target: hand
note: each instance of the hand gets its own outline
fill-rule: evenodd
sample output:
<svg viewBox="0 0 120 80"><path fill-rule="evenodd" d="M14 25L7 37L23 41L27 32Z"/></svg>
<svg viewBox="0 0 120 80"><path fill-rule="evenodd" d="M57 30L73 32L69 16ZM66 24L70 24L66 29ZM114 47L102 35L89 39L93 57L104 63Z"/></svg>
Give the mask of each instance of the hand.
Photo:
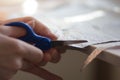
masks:
<svg viewBox="0 0 120 80"><path fill-rule="evenodd" d="M17 71L18 70L23 68L24 67L26 66L23 66L23 61L25 60L30 62L31 63L35 64L40 63L43 57L43 54L41 50L34 47L22 41L12 38L5 36L1 34L0 35L0 76L1 80L9 80Z"/></svg>
<svg viewBox="0 0 120 80"><path fill-rule="evenodd" d="M15 27L1 26L0 29L0 33L4 35L1 35L3 39L5 37L5 39L3 41L5 41L4 44L2 44L3 42L0 44L3 45L7 44L6 45L6 46L2 48L4 49L0 48L3 50L0 50L0 54L6 53L6 57L4 54L4 58L2 58L3 60L0 59L0 61L3 61L5 65L6 63L7 65L0 66L0 69L3 70L3 73L0 74L0 76L3 76L3 78L7 78L6 77L8 78L4 80L7 80L14 75L15 72L16 74L17 70L18 70L22 69L21 70L29 72L39 76L47 80L61 80L61 78L47 71L40 67L39 66L40 63L42 65L44 65L49 61L56 63L57 62L60 60L60 53L57 52L56 49L53 48L48 51L44 52L44 56L43 57L43 52L39 49L38 49L35 47L31 45L17 39L13 39L21 36L22 36L26 34L26 31L22 28ZM35 19L30 17L22 17L24 18L20 18L8 20L1 22L2 24L3 25L10 22L14 22L19 21L27 23L32 27L37 34L51 38L52 40L56 40L58 38L53 34L52 34L48 28ZM35 54L35 59L38 60L39 64L38 64L36 64L36 62L30 60L33 58L33 54L34 56ZM24 54L22 53L29 54L29 56L25 57L25 55L20 56L22 55L20 54ZM7 45L9 44L12 43L8 49L7 51L6 49ZM17 65L18 68L17 68L10 64L10 63L14 63L12 64ZM11 61L9 61L7 57L9 57L8 55L12 56L10 58ZM12 41L13 42L6 41L10 39L10 41ZM4 70L7 74L3 74L4 72ZM5 70L1 68L1 67L5 68ZM7 77L7 75L8 73L9 75L9 77ZM15 55L17 53L20 55ZM39 58L36 58L37 57L39 56ZM2 55L0 56L1 58L2 56ZM13 57L12 55L13 52ZM5 34L6 36L4 36ZM31 54L31 58L30 56ZM11 69L12 71L10 71ZM13 37L15 38L12 38ZM2 51L4 52L1 52ZM34 52L35 51L37 52ZM13 75L12 73L13 72Z"/></svg>

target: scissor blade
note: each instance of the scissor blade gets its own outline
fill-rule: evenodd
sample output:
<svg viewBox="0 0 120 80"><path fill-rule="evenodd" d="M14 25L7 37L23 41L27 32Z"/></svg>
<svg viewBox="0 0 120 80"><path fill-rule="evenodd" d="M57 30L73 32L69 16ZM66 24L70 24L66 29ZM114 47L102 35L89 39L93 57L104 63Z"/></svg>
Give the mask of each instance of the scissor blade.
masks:
<svg viewBox="0 0 120 80"><path fill-rule="evenodd" d="M58 40L56 41L52 41L52 47L63 46L70 45L71 44L84 43L89 41L85 40Z"/></svg>
<svg viewBox="0 0 120 80"><path fill-rule="evenodd" d="M66 40L68 41L64 41L65 46L66 45L73 44L84 43L89 41L86 40Z"/></svg>

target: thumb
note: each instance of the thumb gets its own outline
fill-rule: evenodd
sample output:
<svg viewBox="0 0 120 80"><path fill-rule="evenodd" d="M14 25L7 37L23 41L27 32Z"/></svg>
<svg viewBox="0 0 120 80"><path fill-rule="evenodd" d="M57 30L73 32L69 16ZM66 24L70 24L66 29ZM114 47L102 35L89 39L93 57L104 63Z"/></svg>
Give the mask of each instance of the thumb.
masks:
<svg viewBox="0 0 120 80"><path fill-rule="evenodd" d="M18 37L24 36L26 33L25 29L24 28L12 26L11 28L11 26L7 26L1 25L0 28L0 33L8 36L17 38Z"/></svg>

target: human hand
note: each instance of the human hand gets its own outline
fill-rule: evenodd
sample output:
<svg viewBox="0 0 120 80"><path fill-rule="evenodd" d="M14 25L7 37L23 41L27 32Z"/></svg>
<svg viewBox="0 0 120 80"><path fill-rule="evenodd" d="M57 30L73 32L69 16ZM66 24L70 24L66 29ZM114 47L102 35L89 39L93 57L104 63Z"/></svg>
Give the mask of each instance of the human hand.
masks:
<svg viewBox="0 0 120 80"><path fill-rule="evenodd" d="M20 18L8 20L2 22L3 25L10 22L15 22L19 21L27 23L30 25L31 25L31 26L38 35L40 35L48 37L52 39L52 40L56 40L57 38L55 35L50 32L48 28L35 19L30 17L22 17L24 18ZM62 79L56 76L57 75L52 74L45 70L40 67L38 67L38 64L35 64L31 62L29 62L29 60L27 61L23 61L25 66L22 65L22 68L19 68L25 71L30 72L39 76L47 80L60 80ZM26 34L26 31L22 28L15 27L1 26L0 28L0 32L3 34L8 36L17 38L18 37L22 36ZM60 60L60 53L57 52L56 49L53 48L48 51L44 52L44 56L40 64L43 65L44 65L49 61L56 63L57 62ZM26 48L28 44L26 42ZM20 42L24 43L25 42L20 41ZM16 41L19 43L19 40ZM18 51L20 51L19 49Z"/></svg>
<svg viewBox="0 0 120 80"><path fill-rule="evenodd" d="M43 52L41 50L34 47L22 41L9 37L8 37L4 35L0 34L0 79L3 80L7 80L11 79L16 72L21 69L25 67L24 64L25 66L24 62L26 61L30 61L28 62L35 64L40 63L43 57Z"/></svg>

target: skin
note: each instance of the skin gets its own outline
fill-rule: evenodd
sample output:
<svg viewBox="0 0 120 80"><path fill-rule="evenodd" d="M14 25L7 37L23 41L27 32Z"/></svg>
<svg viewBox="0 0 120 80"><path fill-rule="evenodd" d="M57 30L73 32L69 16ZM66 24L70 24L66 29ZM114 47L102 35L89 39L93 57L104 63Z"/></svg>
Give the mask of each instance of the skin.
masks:
<svg viewBox="0 0 120 80"><path fill-rule="evenodd" d="M27 23L31 26L38 35L42 35L43 36L48 37L53 40L56 40L57 38L48 28L37 20L31 17L24 17L20 18L12 19L9 20L1 21L0 32L0 76L1 80L11 80L13 76L17 73L18 70L20 70L31 73L40 77L46 80L62 80L62 78L40 67L43 66L48 62L50 62L57 63L60 59L60 57L61 53L59 52L54 48L53 48L49 50L44 52L37 48L32 45L17 39L16 38L23 36L27 33L26 32L23 28L13 27L4 26L4 24L11 22L15 22L19 21Z"/></svg>

